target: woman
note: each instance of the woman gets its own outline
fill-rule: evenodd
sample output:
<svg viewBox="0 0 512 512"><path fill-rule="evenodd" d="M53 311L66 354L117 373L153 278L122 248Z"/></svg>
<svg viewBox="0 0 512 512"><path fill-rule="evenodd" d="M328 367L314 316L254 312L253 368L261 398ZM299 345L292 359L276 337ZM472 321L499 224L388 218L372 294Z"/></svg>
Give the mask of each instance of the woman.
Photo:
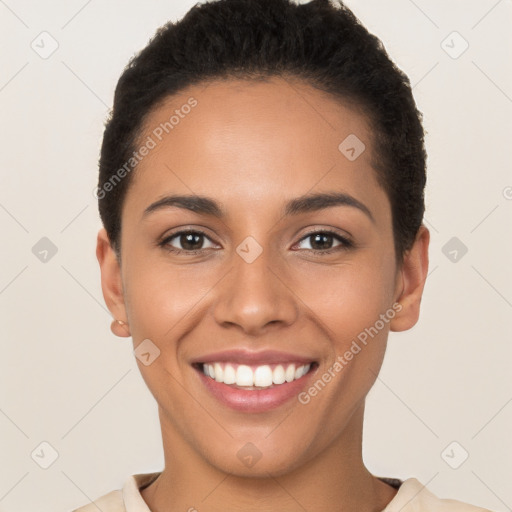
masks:
<svg viewBox="0 0 512 512"><path fill-rule="evenodd" d="M426 157L421 120L406 76L391 62L379 40L368 32L345 6L318 0L300 6L288 0L221 0L196 6L180 21L163 26L145 49L133 59L120 78L102 146L97 196L104 228L98 233L97 248L104 299L114 318L112 329L117 336L132 337L140 372L158 404L165 458L163 472L132 475L122 489L111 492L77 511L129 512L228 511L477 511L482 509L453 500L440 500L413 477L406 480L373 476L362 461L362 436L365 399L381 368L389 331L409 330L417 321L428 268L429 231L423 224Z"/></svg>

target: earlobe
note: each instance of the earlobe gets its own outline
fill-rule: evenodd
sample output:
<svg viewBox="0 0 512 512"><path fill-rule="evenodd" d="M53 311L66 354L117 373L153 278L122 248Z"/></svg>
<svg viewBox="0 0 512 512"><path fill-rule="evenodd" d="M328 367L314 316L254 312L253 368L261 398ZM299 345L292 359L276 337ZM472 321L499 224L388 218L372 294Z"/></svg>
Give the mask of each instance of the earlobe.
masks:
<svg viewBox="0 0 512 512"><path fill-rule="evenodd" d="M114 319L111 325L111 329L114 334L120 337L128 337L131 335L128 325L126 311L124 301L121 271L117 256L109 240L106 230L103 228L98 232L97 239L96 256L100 266L102 291L105 302Z"/></svg>
<svg viewBox="0 0 512 512"><path fill-rule="evenodd" d="M112 333L119 337L130 337L131 333L128 324L120 320L114 319L111 324L111 329Z"/></svg>
<svg viewBox="0 0 512 512"><path fill-rule="evenodd" d="M418 231L415 241L411 249L405 254L403 263L400 271L401 273L402 292L397 301L401 306L400 310L390 323L390 330L396 332L408 330L414 326L418 321L420 309L420 305L428 271L428 250L430 238L430 232L423 224Z"/></svg>

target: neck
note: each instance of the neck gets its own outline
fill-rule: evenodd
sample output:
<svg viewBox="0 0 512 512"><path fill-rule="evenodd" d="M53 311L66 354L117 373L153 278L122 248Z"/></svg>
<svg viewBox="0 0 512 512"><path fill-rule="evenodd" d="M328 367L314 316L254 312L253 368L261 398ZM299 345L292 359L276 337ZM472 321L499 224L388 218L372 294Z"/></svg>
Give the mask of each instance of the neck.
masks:
<svg viewBox="0 0 512 512"><path fill-rule="evenodd" d="M161 416L165 461L165 468L155 482L140 493L152 512L181 512L186 511L217 512L226 511L263 512L279 510L290 512L327 512L381 512L398 491L371 475L362 461L362 425L364 410L364 403L353 415L343 431L324 451L287 474L275 475L268 473L268 477L254 478L242 477L225 473L209 464L178 436L170 423Z"/></svg>

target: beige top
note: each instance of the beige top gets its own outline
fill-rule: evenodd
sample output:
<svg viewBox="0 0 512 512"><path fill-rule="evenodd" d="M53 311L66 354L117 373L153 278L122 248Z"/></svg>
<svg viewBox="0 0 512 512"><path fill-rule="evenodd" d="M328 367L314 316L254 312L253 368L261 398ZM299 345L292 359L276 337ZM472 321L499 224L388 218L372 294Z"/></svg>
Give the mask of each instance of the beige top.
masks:
<svg viewBox="0 0 512 512"><path fill-rule="evenodd" d="M451 499L440 499L433 494L415 478L409 478L401 483L396 495L382 512L491 512L491 511ZM128 479L121 490L114 490L89 504L74 510L72 512L110 512L151 512L141 495L140 489L146 487L157 478L160 473L134 474Z"/></svg>

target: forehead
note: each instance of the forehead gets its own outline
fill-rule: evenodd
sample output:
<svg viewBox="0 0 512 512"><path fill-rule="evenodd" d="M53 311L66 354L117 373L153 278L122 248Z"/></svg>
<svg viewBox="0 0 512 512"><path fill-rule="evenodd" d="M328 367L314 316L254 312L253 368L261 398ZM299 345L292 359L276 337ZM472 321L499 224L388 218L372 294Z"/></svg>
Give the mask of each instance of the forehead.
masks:
<svg viewBox="0 0 512 512"><path fill-rule="evenodd" d="M356 108L298 80L274 78L265 81L230 80L198 84L166 99L147 116L137 148L150 140L152 148L136 167L131 188L138 194L128 194L130 200L142 205L172 191L217 197L221 203L235 197L244 200L247 207L262 201L269 203L287 196L299 196L311 191L338 190L352 194L364 201L373 203L384 193L378 185L372 164L373 152L371 130L366 117Z"/></svg>

